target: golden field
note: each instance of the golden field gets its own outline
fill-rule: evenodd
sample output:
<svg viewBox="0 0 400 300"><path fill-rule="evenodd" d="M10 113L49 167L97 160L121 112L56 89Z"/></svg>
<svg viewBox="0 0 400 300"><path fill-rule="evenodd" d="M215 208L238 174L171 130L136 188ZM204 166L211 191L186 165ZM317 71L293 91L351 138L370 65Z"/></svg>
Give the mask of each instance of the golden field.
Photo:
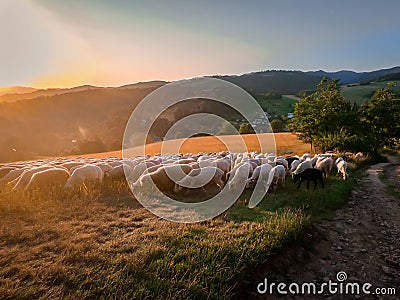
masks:
<svg viewBox="0 0 400 300"><path fill-rule="evenodd" d="M284 133L264 134L254 135L256 134L222 136L216 137L212 136L200 137L196 137L188 139L178 139L169 141L146 144L144 153L153 155L157 153L197 153L201 151L206 152L213 152L224 151L228 149L233 152L254 151L261 151L260 143L262 145L264 152L275 152L275 147L277 155L294 154L300 154L310 152L310 146L297 139L294 133ZM100 158L109 157L122 157L122 151L115 151L100 153L81 155L79 156ZM135 148L126 152L124 156L133 156L143 154L143 148ZM245 144L242 144L242 138Z"/></svg>

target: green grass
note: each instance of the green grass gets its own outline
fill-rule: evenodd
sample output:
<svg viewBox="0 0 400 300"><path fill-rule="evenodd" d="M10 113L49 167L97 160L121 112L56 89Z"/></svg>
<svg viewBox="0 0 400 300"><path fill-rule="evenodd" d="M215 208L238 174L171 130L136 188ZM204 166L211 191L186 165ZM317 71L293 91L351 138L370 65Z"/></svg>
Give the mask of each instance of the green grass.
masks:
<svg viewBox="0 0 400 300"><path fill-rule="evenodd" d="M293 112L294 108L293 104L297 102L296 100L289 97L283 95L281 98L271 99L267 97L262 97L264 96L260 95L256 97L258 102L263 109L263 110L268 112L269 114L274 115L276 114L278 116L285 115L290 112Z"/></svg>
<svg viewBox="0 0 400 300"><path fill-rule="evenodd" d="M310 221L333 218L333 211L344 204L347 194L355 184L354 180L344 181L331 174L323 191L319 185L316 191L306 189L305 183L298 191L288 177L285 187L267 195L257 208L249 209L246 205L250 192L244 193L241 199L225 213L216 219L198 224L178 224L159 219L143 208L130 194L124 181L108 181L101 187L94 185L89 186L89 192L82 190L75 193L58 192L52 189L38 193L13 193L7 188L0 190L0 296L7 298L29 299L34 298L67 298L71 299L116 298L147 299L229 299L239 291L242 283L251 281L251 270L263 262L280 248L300 236Z"/></svg>
<svg viewBox="0 0 400 300"><path fill-rule="evenodd" d="M343 86L342 89L342 95L349 100L358 104L363 104L364 100L369 99L376 90L387 86L387 82L376 82L368 85L350 86L352 87ZM400 81L393 81L396 82L397 86L393 87L393 90L397 92L398 94L400 91Z"/></svg>

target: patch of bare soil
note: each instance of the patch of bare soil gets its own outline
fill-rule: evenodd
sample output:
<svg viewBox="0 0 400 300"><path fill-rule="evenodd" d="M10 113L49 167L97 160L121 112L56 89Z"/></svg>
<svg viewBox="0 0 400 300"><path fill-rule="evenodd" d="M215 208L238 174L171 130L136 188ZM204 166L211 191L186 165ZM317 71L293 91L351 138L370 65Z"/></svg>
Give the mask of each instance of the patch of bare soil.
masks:
<svg viewBox="0 0 400 300"><path fill-rule="evenodd" d="M361 180L357 188L353 190L346 206L337 212L334 221L325 221L315 224L299 245L287 249L277 255L272 256L267 265L273 265L259 272L254 280L253 291L249 291L250 298L267 299L352 299L356 298L365 299L399 299L400 295L400 199L390 189L394 186L400 187L400 162L394 157L389 157L389 163L381 163L373 165L366 171L367 176ZM314 283L318 286L324 282L339 282L336 275L340 272L345 272L348 278L341 283L357 283L361 285L369 282L372 286L368 289L372 294L366 295L361 291L359 295L339 294L331 294L326 287L321 295L292 295L280 296L275 287L273 296L267 292L261 296L257 291L257 283L264 282L264 278L268 278L268 282L303 283ZM395 288L397 296L377 295L377 292L388 292L388 290L380 290L375 292L375 288ZM392 187L387 186L384 182L388 183ZM384 180L380 180L383 174Z"/></svg>

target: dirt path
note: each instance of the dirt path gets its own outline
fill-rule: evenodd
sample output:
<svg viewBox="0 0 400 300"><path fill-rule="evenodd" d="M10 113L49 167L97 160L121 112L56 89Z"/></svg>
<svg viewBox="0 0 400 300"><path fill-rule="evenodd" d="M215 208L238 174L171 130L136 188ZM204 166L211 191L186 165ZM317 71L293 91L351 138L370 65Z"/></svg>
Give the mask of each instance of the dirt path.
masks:
<svg viewBox="0 0 400 300"><path fill-rule="evenodd" d="M342 282L372 283L370 291L374 292L376 287L395 287L397 296L361 295L357 297L350 295L332 295L328 293L319 296L307 295L306 299L350 299L354 298L367 299L399 299L400 295L400 199L391 193L390 189L380 178L380 173L384 172L385 181L394 186L400 186L400 167L399 160L394 157L389 157L389 163L380 163L372 166L366 171L368 175L362 179L357 188L353 190L348 203L344 208L338 211L333 221L324 221L314 226L310 239L310 245L304 245L288 251L284 254L286 261L281 261L284 268L275 270L279 275L272 281L289 283L294 282L300 283L307 282L320 283L330 281L339 282L336 278L338 272L345 272L348 279ZM252 293L256 298L265 299L272 299L279 295L275 288L275 295L271 296L267 293L260 297L256 293ZM285 296L284 299L303 299L305 296ZM263 281L266 274L257 282Z"/></svg>

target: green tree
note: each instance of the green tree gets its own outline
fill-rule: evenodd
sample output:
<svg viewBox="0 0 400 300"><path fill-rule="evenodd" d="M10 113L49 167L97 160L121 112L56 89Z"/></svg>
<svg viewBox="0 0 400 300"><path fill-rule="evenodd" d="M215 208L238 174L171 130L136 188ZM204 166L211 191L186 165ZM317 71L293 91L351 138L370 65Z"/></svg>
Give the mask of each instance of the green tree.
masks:
<svg viewBox="0 0 400 300"><path fill-rule="evenodd" d="M364 137L368 140L372 154L377 155L382 148L386 146L393 146L400 140L400 100L393 91L392 88L396 83L389 83L385 88L379 89L375 92L370 101L366 101L361 108L361 122L362 126L365 130L363 132Z"/></svg>
<svg viewBox="0 0 400 300"><path fill-rule="evenodd" d="M271 129L272 127L273 132L282 132L285 126L285 125L282 121L278 119L273 119L275 120L272 120L270 124L271 124Z"/></svg>
<svg viewBox="0 0 400 300"><path fill-rule="evenodd" d="M342 130L347 130L351 131L352 126L355 121L354 119L358 114L352 110L350 102L341 96L340 87L337 80L328 80L324 77L317 86L317 90L312 94L307 96L303 96L295 105L294 116L290 121L289 126L292 131L296 132L298 138L307 143L311 144L311 151L315 142L317 142L322 139L326 141L326 137Z"/></svg>
<svg viewBox="0 0 400 300"><path fill-rule="evenodd" d="M250 134L255 133L253 128L251 124L249 123L242 123L239 129L239 133L242 134Z"/></svg>

